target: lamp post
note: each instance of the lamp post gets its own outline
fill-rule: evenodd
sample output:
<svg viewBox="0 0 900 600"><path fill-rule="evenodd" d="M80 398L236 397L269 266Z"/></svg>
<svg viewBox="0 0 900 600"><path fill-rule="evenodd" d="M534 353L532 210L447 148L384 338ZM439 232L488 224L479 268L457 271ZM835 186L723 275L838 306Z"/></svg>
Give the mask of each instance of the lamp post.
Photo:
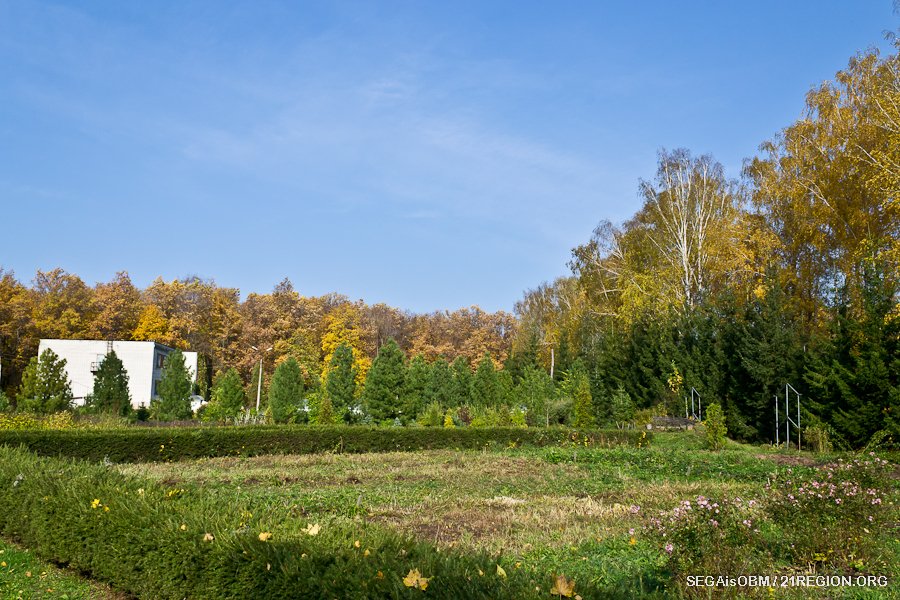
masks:
<svg viewBox="0 0 900 600"><path fill-rule="evenodd" d="M257 413L259 412L261 396L261 390L263 375L263 357L265 353L271 351L274 347L270 347L263 351L260 357L258 376L258 386L256 403L256 407ZM260 349L255 346L251 345L251 348L256 351L260 351Z"/></svg>

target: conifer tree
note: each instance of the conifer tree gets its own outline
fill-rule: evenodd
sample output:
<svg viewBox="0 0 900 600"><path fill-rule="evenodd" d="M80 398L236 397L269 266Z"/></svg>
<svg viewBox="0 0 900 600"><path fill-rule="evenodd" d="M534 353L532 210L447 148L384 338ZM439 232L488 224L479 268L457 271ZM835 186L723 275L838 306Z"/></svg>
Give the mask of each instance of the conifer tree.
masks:
<svg viewBox="0 0 900 600"><path fill-rule="evenodd" d="M520 382L516 388L516 396L526 407L529 426L539 425L544 426L549 425L550 402L554 395L553 382L544 370L536 367L527 367L524 371Z"/></svg>
<svg viewBox="0 0 900 600"><path fill-rule="evenodd" d="M417 418L418 414L422 411L427 403L432 400L431 391L432 370L422 355L418 353L409 363L404 383L402 398L402 412L404 416L403 421L409 422Z"/></svg>
<svg viewBox="0 0 900 600"><path fill-rule="evenodd" d="M51 349L47 348L39 357L33 357L24 371L20 391L17 397L17 409L32 412L48 414L72 408L73 396L65 368L66 360L58 357Z"/></svg>
<svg viewBox="0 0 900 600"><path fill-rule="evenodd" d="M583 364L579 359L574 362L571 369L565 375L563 384L565 389L572 399L573 426L582 428L593 427L596 423L595 411L592 398L589 379Z"/></svg>
<svg viewBox="0 0 900 600"><path fill-rule="evenodd" d="M453 400L454 396L453 387L453 374L450 365L444 357L440 356L432 363L430 371L430 379L428 385L428 398L439 403L442 407L452 407L458 405Z"/></svg>
<svg viewBox="0 0 900 600"><path fill-rule="evenodd" d="M219 421L238 416L244 408L246 399L240 375L236 369L231 368L218 378L213 387L210 401L202 413L203 421Z"/></svg>
<svg viewBox="0 0 900 600"><path fill-rule="evenodd" d="M355 406L356 380L356 373L351 346L341 342L334 350L327 372L325 384L325 394L330 403L330 408L337 417L342 419L351 417L350 413Z"/></svg>
<svg viewBox="0 0 900 600"><path fill-rule="evenodd" d="M485 353L476 370L472 383L472 394L474 402L478 405L485 407L495 407L499 404L500 398L500 394L499 383L492 359L489 353Z"/></svg>
<svg viewBox="0 0 900 600"><path fill-rule="evenodd" d="M279 364L273 375L269 390L269 406L273 420L277 423L286 423L295 421L302 406L304 392L303 377L299 363L292 357Z"/></svg>
<svg viewBox="0 0 900 600"><path fill-rule="evenodd" d="M192 415L191 404L192 378L185 364L184 356L181 351L176 349L169 354L165 360L162 379L157 387L158 396L151 400L150 411L153 418L164 421L181 420L190 419Z"/></svg>
<svg viewBox="0 0 900 600"><path fill-rule="evenodd" d="M406 372L405 358L399 347L393 339L389 339L379 350L366 379L366 383L362 396L363 403L368 413L375 422L398 418L407 419L413 416L404 414L400 399L404 387Z"/></svg>
<svg viewBox="0 0 900 600"><path fill-rule="evenodd" d="M472 403L472 373L470 365L467 359L463 356L458 356L453 362L451 366L452 374L452 395L451 406L465 406Z"/></svg>
<svg viewBox="0 0 900 600"><path fill-rule="evenodd" d="M129 389L129 378L123 364L114 351L110 351L102 361L96 374L89 404L96 412L107 413L126 417L132 410Z"/></svg>

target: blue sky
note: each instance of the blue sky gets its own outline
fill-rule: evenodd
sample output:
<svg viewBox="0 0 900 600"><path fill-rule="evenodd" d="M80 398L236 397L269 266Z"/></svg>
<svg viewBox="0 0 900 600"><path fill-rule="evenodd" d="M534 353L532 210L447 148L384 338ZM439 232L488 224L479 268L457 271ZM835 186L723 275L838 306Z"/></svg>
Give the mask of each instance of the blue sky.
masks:
<svg viewBox="0 0 900 600"><path fill-rule="evenodd" d="M487 310L510 309L525 289L567 273L570 248L586 240L599 219L624 220L639 208L638 179L653 176L657 149L682 147L713 155L736 177L744 158L801 114L805 92L845 66L850 56L873 45L886 49L883 32L899 26L889 0L810 2L291 2L0 2L0 264L28 282L36 269L65 268L93 284L126 269L140 287L155 279L197 275L248 292L267 292L286 275L307 296L333 291L420 312L478 304Z"/></svg>

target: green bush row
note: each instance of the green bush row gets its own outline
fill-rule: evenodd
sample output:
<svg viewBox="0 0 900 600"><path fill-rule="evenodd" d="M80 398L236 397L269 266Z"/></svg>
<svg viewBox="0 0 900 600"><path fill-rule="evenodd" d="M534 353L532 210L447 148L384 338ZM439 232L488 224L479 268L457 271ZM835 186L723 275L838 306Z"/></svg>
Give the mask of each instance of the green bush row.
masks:
<svg viewBox="0 0 900 600"><path fill-rule="evenodd" d="M550 428L531 429L513 428L406 428L286 426L265 426L172 428L133 428L88 430L18 430L0 431L0 445L23 446L42 456L64 456L92 461L133 462L171 461L204 457L331 452L362 453L370 452L413 451L444 448L471 449L494 447L567 445L594 446L646 445L650 440L650 432L630 430L608 430L584 431Z"/></svg>
<svg viewBox="0 0 900 600"><path fill-rule="evenodd" d="M275 518L241 512L235 507L217 505L198 488L168 489L145 479L126 476L107 466L66 459L40 457L21 449L0 448L0 533L32 548L39 557L69 565L138 598L168 599L295 598L548 598L554 574L533 575L506 563L502 573L498 568L503 559L482 554L463 554L408 540L386 530L351 521L328 523L311 532L281 533ZM587 583L579 585L585 594L592 591ZM414 569L422 578L409 578Z"/></svg>

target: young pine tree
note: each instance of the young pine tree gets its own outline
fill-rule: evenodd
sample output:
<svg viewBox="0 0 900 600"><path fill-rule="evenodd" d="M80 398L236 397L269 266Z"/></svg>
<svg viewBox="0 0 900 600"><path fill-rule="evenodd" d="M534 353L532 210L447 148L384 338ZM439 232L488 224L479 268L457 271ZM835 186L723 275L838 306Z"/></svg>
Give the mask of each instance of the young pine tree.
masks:
<svg viewBox="0 0 900 600"><path fill-rule="evenodd" d="M47 414L65 410L71 410L72 406L73 396L65 368L66 363L65 359L60 359L49 347L39 357L33 357L24 371L21 385L17 400L17 409L31 412Z"/></svg>
<svg viewBox="0 0 900 600"><path fill-rule="evenodd" d="M481 406L495 408L500 402L500 386L495 368L493 362L489 353L485 353L478 365L472 383L472 392L474 403Z"/></svg>
<svg viewBox="0 0 900 600"><path fill-rule="evenodd" d="M175 350L166 357L162 379L157 387L158 396L151 400L150 410L153 418L164 421L181 420L190 419L192 415L191 404L192 379L184 361L184 357L180 350Z"/></svg>
<svg viewBox="0 0 900 600"><path fill-rule="evenodd" d="M240 375L236 369L231 368L218 378L213 387L210 401L202 413L203 420L211 422L218 421L223 421L229 418L235 418L240 414L244 407L246 399Z"/></svg>
<svg viewBox="0 0 900 600"><path fill-rule="evenodd" d="M573 426L581 428L595 427L596 422L595 413L588 375L582 363L578 359L564 376L563 387L572 399Z"/></svg>
<svg viewBox="0 0 900 600"><path fill-rule="evenodd" d="M430 373L430 378L428 385L427 397L431 400L438 402L442 406L449 407L458 406L453 400L454 396L453 387L453 373L449 364L445 358L441 356L432 363Z"/></svg>
<svg viewBox="0 0 900 600"><path fill-rule="evenodd" d="M406 372L405 358L395 340L391 339L380 348L367 377L362 399L368 413L376 423L389 419L407 418L400 403L400 397L404 387Z"/></svg>
<svg viewBox="0 0 900 600"><path fill-rule="evenodd" d="M405 377L401 401L402 405L403 422L407 423L416 419L418 415L429 401L433 399L430 394L431 390L432 370L422 355L418 354L410 361Z"/></svg>
<svg viewBox="0 0 900 600"><path fill-rule="evenodd" d="M356 372L351 346L341 342L336 348L330 361L325 383L325 395L329 402L329 409L339 418L345 418L355 405L356 380ZM320 402L320 410L323 403Z"/></svg>
<svg viewBox="0 0 900 600"><path fill-rule="evenodd" d="M449 406L466 406L472 404L472 371L468 360L463 356L458 356L453 362L451 366L452 374L452 404Z"/></svg>
<svg viewBox="0 0 900 600"><path fill-rule="evenodd" d="M304 393L303 376L298 362L292 357L279 364L274 373L269 389L269 406L273 420L277 423L284 423L295 422L299 412L303 405Z"/></svg>
<svg viewBox="0 0 900 600"><path fill-rule="evenodd" d="M94 380L93 390L90 399L90 405L96 412L125 416L131 412L131 400L128 386L129 378L123 364L114 351L111 351L100 364Z"/></svg>

